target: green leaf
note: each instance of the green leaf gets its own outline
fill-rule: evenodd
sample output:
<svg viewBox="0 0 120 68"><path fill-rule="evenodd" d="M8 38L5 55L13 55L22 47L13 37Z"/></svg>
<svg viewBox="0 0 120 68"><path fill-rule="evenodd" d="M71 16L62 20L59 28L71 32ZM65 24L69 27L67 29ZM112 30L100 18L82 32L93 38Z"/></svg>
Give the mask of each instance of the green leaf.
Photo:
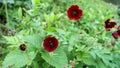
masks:
<svg viewBox="0 0 120 68"><path fill-rule="evenodd" d="M81 61L88 65L95 65L96 63L95 64L95 59L87 52L80 52L80 55L77 55L77 60L80 61Z"/></svg>
<svg viewBox="0 0 120 68"><path fill-rule="evenodd" d="M55 14L53 12L50 14L49 21L50 19L50 24L54 22Z"/></svg>
<svg viewBox="0 0 120 68"><path fill-rule="evenodd" d="M42 53L42 58L47 62L53 66L55 66L57 68L62 68L68 65L68 61L66 55L62 49L61 48L57 48L53 53L49 53L45 51L45 52Z"/></svg>
<svg viewBox="0 0 120 68"><path fill-rule="evenodd" d="M0 68L2 65L2 61L0 61Z"/></svg>
<svg viewBox="0 0 120 68"><path fill-rule="evenodd" d="M92 58L94 57L88 56L90 57L85 57L82 59L85 64L90 65L96 65L95 59Z"/></svg>
<svg viewBox="0 0 120 68"><path fill-rule="evenodd" d="M106 68L106 67L102 61L100 61L96 64L96 68Z"/></svg>
<svg viewBox="0 0 120 68"><path fill-rule="evenodd" d="M48 14L44 13L45 19L48 24L49 27L52 23L54 23L54 17L55 17L54 13Z"/></svg>
<svg viewBox="0 0 120 68"><path fill-rule="evenodd" d="M103 37L101 37L103 41L104 40L105 40L106 35L106 31L103 31L101 36Z"/></svg>
<svg viewBox="0 0 120 68"><path fill-rule="evenodd" d="M6 40L8 45L9 44L13 44L11 45L15 44L15 45L19 43L18 37L16 36L3 36ZM21 37L21 36L20 35L20 37Z"/></svg>
<svg viewBox="0 0 120 68"><path fill-rule="evenodd" d="M21 20L22 18L22 9L23 8L19 7L18 12L18 16Z"/></svg>
<svg viewBox="0 0 120 68"><path fill-rule="evenodd" d="M83 68L83 63L79 62L80 63L76 64L75 68Z"/></svg>
<svg viewBox="0 0 120 68"><path fill-rule="evenodd" d="M56 30L56 28L54 27L50 27L46 28L46 31L49 32L55 32Z"/></svg>
<svg viewBox="0 0 120 68"><path fill-rule="evenodd" d="M96 53L93 51L90 52L90 53L93 58L96 59Z"/></svg>
<svg viewBox="0 0 120 68"><path fill-rule="evenodd" d="M39 49L41 48L42 38L41 39L40 35L36 34L32 35L26 36L23 38L24 41L32 45L31 47ZM34 46L33 47L33 45L34 45Z"/></svg>
<svg viewBox="0 0 120 68"><path fill-rule="evenodd" d="M39 5L40 5L40 0L31 0L33 7L35 7Z"/></svg>
<svg viewBox="0 0 120 68"><path fill-rule="evenodd" d="M74 34L74 35L70 37L69 42L70 46L69 44L68 51L72 51L73 50L73 46L74 46L76 42L77 44L78 38L78 34Z"/></svg>
<svg viewBox="0 0 120 68"><path fill-rule="evenodd" d="M109 52L106 51L108 50L103 50L99 52L95 51L97 52L96 55L100 58L101 58L103 62L106 66L110 66L112 64L108 61L111 60L113 60L109 53Z"/></svg>
<svg viewBox="0 0 120 68"><path fill-rule="evenodd" d="M56 14L56 16L53 12L49 14L44 13L44 15L45 19L48 24L48 26L49 26L54 23L55 25L55 22L64 14Z"/></svg>
<svg viewBox="0 0 120 68"><path fill-rule="evenodd" d="M12 3L13 5L14 1L15 0L0 0L1 3Z"/></svg>
<svg viewBox="0 0 120 68"><path fill-rule="evenodd" d="M47 62L43 62L45 63L42 63L42 67L45 68L49 68L50 67L48 63Z"/></svg>
<svg viewBox="0 0 120 68"><path fill-rule="evenodd" d="M35 61L33 63L34 68L39 68L39 64Z"/></svg>
<svg viewBox="0 0 120 68"><path fill-rule="evenodd" d="M2 68L6 68L10 66L11 67L15 68L19 68L24 66L27 65L25 64L30 65L32 61L36 55L36 53L32 52L27 53L16 49L16 50L10 52L5 58L2 65Z"/></svg>
<svg viewBox="0 0 120 68"><path fill-rule="evenodd" d="M62 14L56 14L55 17L55 21L63 16L65 14L60 13Z"/></svg>

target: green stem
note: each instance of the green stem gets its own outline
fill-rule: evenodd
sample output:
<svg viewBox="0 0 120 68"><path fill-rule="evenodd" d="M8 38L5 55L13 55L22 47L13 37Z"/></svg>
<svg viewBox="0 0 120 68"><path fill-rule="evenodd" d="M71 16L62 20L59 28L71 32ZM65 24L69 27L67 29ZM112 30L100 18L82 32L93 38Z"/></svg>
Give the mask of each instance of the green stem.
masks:
<svg viewBox="0 0 120 68"><path fill-rule="evenodd" d="M9 20L7 7L7 2L5 0L5 7L6 17L7 21L6 19L7 23L9 23Z"/></svg>
<svg viewBox="0 0 120 68"><path fill-rule="evenodd" d="M76 21L76 25L79 29L78 23L79 25L79 21Z"/></svg>
<svg viewBox="0 0 120 68"><path fill-rule="evenodd" d="M0 9L0 10L3 10L4 6L3 4ZM1 13L3 11L0 11L0 12Z"/></svg>

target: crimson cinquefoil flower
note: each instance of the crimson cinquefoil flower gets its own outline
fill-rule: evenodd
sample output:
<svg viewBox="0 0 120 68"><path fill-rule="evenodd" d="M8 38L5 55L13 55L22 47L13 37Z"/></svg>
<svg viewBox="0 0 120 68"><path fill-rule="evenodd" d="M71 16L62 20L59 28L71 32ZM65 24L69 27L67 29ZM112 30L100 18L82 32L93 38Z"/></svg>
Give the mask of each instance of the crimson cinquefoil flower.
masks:
<svg viewBox="0 0 120 68"><path fill-rule="evenodd" d="M107 19L105 22L105 26L104 24L106 31L110 31L110 29L112 29L116 24L116 22L110 22L110 19Z"/></svg>
<svg viewBox="0 0 120 68"><path fill-rule="evenodd" d="M112 36L115 37L113 38L117 40L120 35L120 25L119 25L116 32L115 30L112 34Z"/></svg>
<svg viewBox="0 0 120 68"><path fill-rule="evenodd" d="M48 51L49 52L53 52L58 46L59 42L58 41L55 37L51 36L50 36L46 38L45 38L43 43L44 49Z"/></svg>
<svg viewBox="0 0 120 68"><path fill-rule="evenodd" d="M79 20L82 16L82 11L79 7L78 5L74 5L70 6L70 7L67 11L68 18L71 20Z"/></svg>

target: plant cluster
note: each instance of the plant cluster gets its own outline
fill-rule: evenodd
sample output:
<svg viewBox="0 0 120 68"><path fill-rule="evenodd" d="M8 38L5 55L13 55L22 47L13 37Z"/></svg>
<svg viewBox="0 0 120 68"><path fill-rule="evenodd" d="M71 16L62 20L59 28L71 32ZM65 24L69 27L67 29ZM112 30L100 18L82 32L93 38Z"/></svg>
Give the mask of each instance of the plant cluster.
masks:
<svg viewBox="0 0 120 68"><path fill-rule="evenodd" d="M97 0L86 0L88 1L80 0L26 0L22 1L13 0L9 1L0 1L2 6L0 10L6 10L0 13L1 14L5 13L7 15L0 16L0 20L1 22L1 18L6 20L2 20L2 22L4 22L3 26L5 26L6 30L5 34L1 34L1 38L0 45L2 52L0 49L0 54L4 55L0 59L0 66L3 68L119 68L120 66L120 57L119 59L120 53L120 38L119 40L120 32L120 25L119 18L117 14L117 10L115 5L107 3L103 1Z"/></svg>

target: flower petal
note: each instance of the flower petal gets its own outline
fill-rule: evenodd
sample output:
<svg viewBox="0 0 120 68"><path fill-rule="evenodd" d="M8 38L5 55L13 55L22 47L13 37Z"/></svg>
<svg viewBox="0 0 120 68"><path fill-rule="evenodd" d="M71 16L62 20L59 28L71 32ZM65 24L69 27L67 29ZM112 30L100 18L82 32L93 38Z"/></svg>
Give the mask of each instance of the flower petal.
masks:
<svg viewBox="0 0 120 68"><path fill-rule="evenodd" d="M105 22L105 27L106 31L110 31L110 29L112 29L116 24L116 22L110 22L110 19L107 19Z"/></svg>
<svg viewBox="0 0 120 68"><path fill-rule="evenodd" d="M120 24L117 29L120 30Z"/></svg>
<svg viewBox="0 0 120 68"><path fill-rule="evenodd" d="M117 32L120 37L120 30L117 31Z"/></svg>
<svg viewBox="0 0 120 68"><path fill-rule="evenodd" d="M119 35L118 36L118 32L116 31L112 33L112 36L115 37L113 38L117 40Z"/></svg>
<svg viewBox="0 0 120 68"><path fill-rule="evenodd" d="M105 24L108 24L110 21L110 19L107 19L105 22Z"/></svg>
<svg viewBox="0 0 120 68"><path fill-rule="evenodd" d="M113 28L116 24L116 22L110 22L110 28Z"/></svg>

